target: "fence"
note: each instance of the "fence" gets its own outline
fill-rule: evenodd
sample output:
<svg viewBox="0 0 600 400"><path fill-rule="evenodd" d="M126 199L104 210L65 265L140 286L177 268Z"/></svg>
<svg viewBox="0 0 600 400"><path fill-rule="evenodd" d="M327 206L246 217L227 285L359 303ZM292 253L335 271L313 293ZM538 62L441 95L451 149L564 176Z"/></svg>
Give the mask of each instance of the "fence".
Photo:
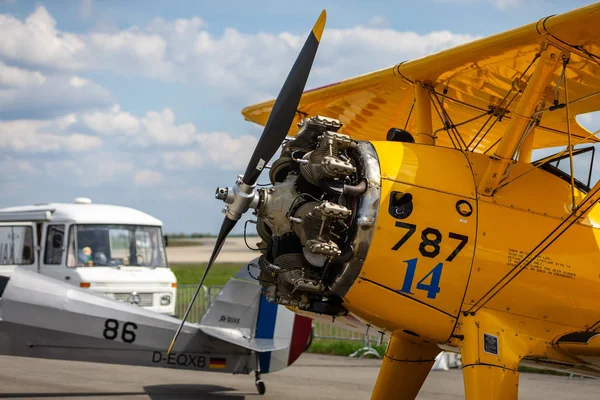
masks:
<svg viewBox="0 0 600 400"><path fill-rule="evenodd" d="M331 324L320 321L315 321L314 326L314 338L340 340L346 340L364 342L364 334ZM187 321L193 323L199 323L206 310L222 288L222 286L211 286L209 287L203 286L200 291L192 309L188 317ZM183 316L193 296L196 289L196 285L179 285L177 292L177 300L175 306L175 311L179 318ZM378 335L369 335L369 339L371 343L377 343Z"/></svg>
<svg viewBox="0 0 600 400"><path fill-rule="evenodd" d="M211 303L221 290L223 286L203 286L200 291L187 319L188 322L195 323L199 323L202 317ZM175 314L182 318L188 306L192 299L197 287L196 285L178 285L177 296L175 307Z"/></svg>
<svg viewBox="0 0 600 400"><path fill-rule="evenodd" d="M323 339L342 340L357 341L365 343L365 334L321 321L314 321L313 328L314 338ZM200 291L192 309L188 317L187 321L193 323L199 323L202 317L211 303L219 293L223 287L221 286L203 286ZM196 285L179 285L177 292L177 300L175 306L176 315L183 316L196 290ZM460 355L449 353L442 353L437 359L433 369L444 369L461 367ZM364 347L350 355L362 357L367 353L375 355L381 359L381 355L371 347ZM376 335L369 334L368 339L371 345L377 343L379 337Z"/></svg>

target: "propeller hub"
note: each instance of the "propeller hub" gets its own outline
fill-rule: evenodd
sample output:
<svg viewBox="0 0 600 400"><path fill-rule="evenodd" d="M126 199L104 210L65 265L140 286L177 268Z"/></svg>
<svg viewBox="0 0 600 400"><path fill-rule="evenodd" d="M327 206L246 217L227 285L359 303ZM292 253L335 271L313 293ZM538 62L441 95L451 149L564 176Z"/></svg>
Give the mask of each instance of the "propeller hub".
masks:
<svg viewBox="0 0 600 400"><path fill-rule="evenodd" d="M243 182L243 177L239 175L233 188L217 188L215 196L218 199L224 201L227 205L224 211L226 215L230 220L235 221L239 220L243 214L251 208L256 209L259 203L260 198L259 194L255 189L255 185L249 185Z"/></svg>

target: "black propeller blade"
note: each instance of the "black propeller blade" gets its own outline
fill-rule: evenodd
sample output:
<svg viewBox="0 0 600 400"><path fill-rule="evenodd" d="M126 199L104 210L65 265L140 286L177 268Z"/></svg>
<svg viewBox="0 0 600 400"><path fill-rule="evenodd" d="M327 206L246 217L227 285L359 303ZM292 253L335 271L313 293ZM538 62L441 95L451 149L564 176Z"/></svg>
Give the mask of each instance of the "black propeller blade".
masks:
<svg viewBox="0 0 600 400"><path fill-rule="evenodd" d="M298 105L311 69L326 21L326 12L323 10L307 39L290 72L275 102L262 134L247 167L241 184L248 188L253 187L267 162L271 159L283 142L293 121ZM228 235L236 224L243 212L247 211L250 204L249 197L242 198L239 192L234 192L236 197L230 207L231 211L226 214L209 261L193 297L183 317L180 325L168 349L168 354L172 350L208 273L219 254L222 247Z"/></svg>
<svg viewBox="0 0 600 400"><path fill-rule="evenodd" d="M250 186L255 184L262 170L280 147L287 134L292 123L311 68L313 63L326 21L326 12L324 9L308 37L285 82L274 104L260 139L250 160L243 177L243 182Z"/></svg>
<svg viewBox="0 0 600 400"><path fill-rule="evenodd" d="M224 243L226 238L238 221L225 217L222 224L211 256L202 277L191 301L182 319L182 322L177 331L168 349L168 353L170 353L183 327L186 320L197 297L209 270L212 266L218 255Z"/></svg>

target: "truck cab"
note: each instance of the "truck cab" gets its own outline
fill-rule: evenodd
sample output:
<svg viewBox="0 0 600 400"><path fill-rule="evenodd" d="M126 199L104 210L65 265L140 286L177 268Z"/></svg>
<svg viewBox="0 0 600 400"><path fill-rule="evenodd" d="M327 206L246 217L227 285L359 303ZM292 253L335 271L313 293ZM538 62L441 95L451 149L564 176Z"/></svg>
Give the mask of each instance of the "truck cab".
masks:
<svg viewBox="0 0 600 400"><path fill-rule="evenodd" d="M115 205L93 204L87 198L77 198L74 203L51 203L0 209L0 275L9 276L17 265L95 292L157 312L170 315L174 315L177 285L175 276L168 266L163 241L161 221L143 212L130 208Z"/></svg>

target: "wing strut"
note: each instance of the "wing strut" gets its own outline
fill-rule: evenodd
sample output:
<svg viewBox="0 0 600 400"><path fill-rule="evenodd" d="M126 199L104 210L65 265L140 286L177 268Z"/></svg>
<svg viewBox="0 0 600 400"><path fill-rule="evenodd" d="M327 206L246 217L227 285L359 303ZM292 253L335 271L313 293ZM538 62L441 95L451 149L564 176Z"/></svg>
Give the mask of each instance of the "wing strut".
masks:
<svg viewBox="0 0 600 400"><path fill-rule="evenodd" d="M532 122L532 116L543 96L546 88L553 78L555 70L561 58L561 50L549 45L538 59L534 71L506 129L497 147L478 187L478 192L485 196L492 196L505 174L506 169L511 162L526 129Z"/></svg>

